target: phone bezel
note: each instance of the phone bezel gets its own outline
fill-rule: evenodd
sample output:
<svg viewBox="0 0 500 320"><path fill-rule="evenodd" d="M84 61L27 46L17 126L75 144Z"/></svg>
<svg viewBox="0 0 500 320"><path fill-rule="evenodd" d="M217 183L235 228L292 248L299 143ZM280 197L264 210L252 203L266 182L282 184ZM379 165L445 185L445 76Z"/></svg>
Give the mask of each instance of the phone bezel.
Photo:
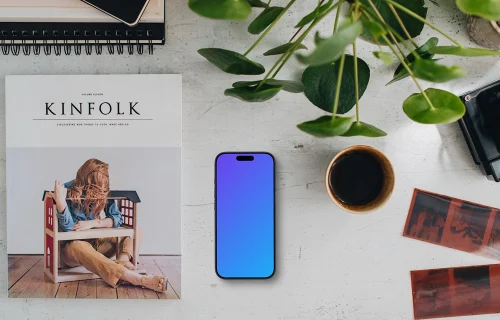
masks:
<svg viewBox="0 0 500 320"><path fill-rule="evenodd" d="M218 277L225 280L252 279L269 279L275 275L276 269L276 180L276 162L275 158L271 153L267 152L221 152L216 156L215 160L214 193L214 211L215 223L214 227L215 231L215 272ZM217 267L217 162L219 157L228 154L248 155L261 154L265 154L269 155L272 159L273 167L273 271L269 276L265 277L225 277L219 274Z"/></svg>
<svg viewBox="0 0 500 320"><path fill-rule="evenodd" d="M127 25L131 27L135 27L139 22L145 11L150 1L151 0L146 0L146 1L136 20L133 22L129 22L122 19L108 12L92 3L91 3L87 0L80 0L83 2L97 9L102 12Z"/></svg>

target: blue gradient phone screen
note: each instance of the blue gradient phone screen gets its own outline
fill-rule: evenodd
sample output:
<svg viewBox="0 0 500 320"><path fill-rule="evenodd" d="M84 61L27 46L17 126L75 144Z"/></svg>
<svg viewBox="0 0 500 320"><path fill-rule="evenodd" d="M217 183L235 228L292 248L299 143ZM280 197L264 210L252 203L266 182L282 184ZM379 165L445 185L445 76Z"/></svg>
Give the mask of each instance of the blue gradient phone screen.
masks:
<svg viewBox="0 0 500 320"><path fill-rule="evenodd" d="M228 154L220 154L216 161L216 271L222 278L268 278L274 273L274 252L275 248L274 225L274 158L268 154ZM238 161L237 156L254 156L252 161Z"/></svg>

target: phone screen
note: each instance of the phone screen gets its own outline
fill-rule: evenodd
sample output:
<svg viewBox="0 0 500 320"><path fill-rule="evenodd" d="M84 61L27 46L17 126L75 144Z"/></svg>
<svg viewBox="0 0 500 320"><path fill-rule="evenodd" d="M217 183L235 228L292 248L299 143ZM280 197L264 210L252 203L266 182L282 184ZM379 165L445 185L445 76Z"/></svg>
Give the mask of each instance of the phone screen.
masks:
<svg viewBox="0 0 500 320"><path fill-rule="evenodd" d="M81 0L84 2L91 5L121 21L125 22L126 24L133 25L137 24L144 11L146 7L150 0Z"/></svg>
<svg viewBox="0 0 500 320"><path fill-rule="evenodd" d="M275 194L274 159L272 155L267 153L224 153L217 156L216 163L215 194L216 250L216 273L223 278L269 278L274 274L275 266Z"/></svg>

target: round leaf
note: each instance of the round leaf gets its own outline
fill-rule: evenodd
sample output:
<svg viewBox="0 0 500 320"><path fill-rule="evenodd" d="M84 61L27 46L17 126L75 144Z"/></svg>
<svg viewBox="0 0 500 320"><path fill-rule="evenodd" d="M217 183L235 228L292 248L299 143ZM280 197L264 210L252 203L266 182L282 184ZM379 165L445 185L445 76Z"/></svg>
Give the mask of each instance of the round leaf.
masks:
<svg viewBox="0 0 500 320"><path fill-rule="evenodd" d="M372 125L368 124L364 122L357 122L355 121L346 133L342 134L343 137L362 136L375 138L376 137L380 137L385 136L388 134L387 133L380 129Z"/></svg>
<svg viewBox="0 0 500 320"><path fill-rule="evenodd" d="M303 123L296 126L301 130L316 137L331 137L340 136L347 132L351 126L353 121L353 117L344 117L336 116L333 120L331 116L324 116L315 120Z"/></svg>
<svg viewBox="0 0 500 320"><path fill-rule="evenodd" d="M339 59L347 46L353 43L361 32L362 28L361 22L358 19L358 21L351 23L340 28L329 38L323 39L318 43L316 48L312 54L307 57L299 54L297 56L300 62L310 65L320 65L330 63Z"/></svg>
<svg viewBox="0 0 500 320"><path fill-rule="evenodd" d="M315 105L324 111L331 112L333 111L334 100L338 77L340 63L336 62L331 64L306 68L302 76L302 82L304 85L304 91L307 98ZM338 114L343 114L352 109L355 104L356 99L355 92L354 65L354 57L350 55L346 55L342 80L338 110ZM358 75L359 93L361 98L367 88L370 78L370 70L368 65L362 59L358 58Z"/></svg>
<svg viewBox="0 0 500 320"><path fill-rule="evenodd" d="M385 0L372 0L373 4L376 6L386 23L405 39L408 39L404 31L401 27L397 19ZM395 8L404 25L405 25L411 37L413 38L417 36L422 32L424 25L425 24L396 8ZM427 14L427 9L425 6L424 0L392 0L402 5L423 18L426 18ZM368 0L361 0L361 2L371 14L374 17L378 17L372 8ZM365 39L374 40L369 31L365 28L362 35ZM385 43L383 39L379 37L378 41L383 44Z"/></svg>
<svg viewBox="0 0 500 320"><path fill-rule="evenodd" d="M278 47L271 49L264 53L264 56L269 56L282 54L288 51L295 43L286 43L286 44L278 46ZM306 49L307 51L307 47L305 45L301 44L297 47L296 51L297 50L302 49Z"/></svg>
<svg viewBox="0 0 500 320"><path fill-rule="evenodd" d="M488 50L490 49L476 48L460 47L454 46L440 46L432 48L429 52L434 54L451 55L469 57L492 56L500 56L500 51Z"/></svg>
<svg viewBox="0 0 500 320"><path fill-rule="evenodd" d="M409 118L419 123L428 124L434 124L451 123L460 119L464 116L466 109L460 98L449 92L438 89L430 88L424 91L432 104L432 106L429 104L422 93L417 93L412 95L405 100L403 104L403 109Z"/></svg>
<svg viewBox="0 0 500 320"><path fill-rule="evenodd" d="M189 0L189 6L191 10L205 17L214 19L235 20L244 20L250 15L251 11L251 6L247 0Z"/></svg>
<svg viewBox="0 0 500 320"><path fill-rule="evenodd" d="M268 100L276 96L283 87L281 86L276 86L265 84L258 90L256 90L256 87L248 87L234 88L226 89L224 94L227 96L231 96L247 102L263 102Z"/></svg>
<svg viewBox="0 0 500 320"><path fill-rule="evenodd" d="M304 91L304 87L302 83L296 81L286 80L270 79L266 80L265 84L277 86L282 86L284 91L290 92L293 93L300 93ZM256 86L262 81L258 80L256 81L242 81L236 82L231 85L235 88L238 88Z"/></svg>
<svg viewBox="0 0 500 320"><path fill-rule="evenodd" d="M259 34L267 28L271 24L272 24L281 13L285 9L281 7L269 7L264 10L248 27L248 32L252 34Z"/></svg>
<svg viewBox="0 0 500 320"><path fill-rule="evenodd" d="M329 0L327 3L317 8L312 12L307 15L303 18L301 20L295 27L298 28L302 27L310 23L315 20L318 16L322 14L333 4L333 0Z"/></svg>
<svg viewBox="0 0 500 320"><path fill-rule="evenodd" d="M500 1L496 0L457 0L456 3L459 9L466 14L478 16L485 19L493 21L500 21Z"/></svg>
<svg viewBox="0 0 500 320"><path fill-rule="evenodd" d="M467 75L467 72L463 68L456 66L449 67L439 64L434 61L430 60L419 59L413 62L410 66L414 75L418 78L424 80L434 82L441 83L456 79L461 78Z"/></svg>
<svg viewBox="0 0 500 320"><path fill-rule="evenodd" d="M386 52L376 51L377 52L373 52L374 56L384 62L384 64L389 66L390 65L394 62L394 58L391 54Z"/></svg>
<svg viewBox="0 0 500 320"><path fill-rule="evenodd" d="M261 64L254 62L250 60L244 56L236 52L228 50L216 48L207 48L198 50L198 53L204 57L213 64L223 71L227 73L234 74L257 75L265 73L265 68Z"/></svg>
<svg viewBox="0 0 500 320"><path fill-rule="evenodd" d="M269 6L268 4L262 1L258 0L248 0L248 1L251 6L251 7L268 8Z"/></svg>

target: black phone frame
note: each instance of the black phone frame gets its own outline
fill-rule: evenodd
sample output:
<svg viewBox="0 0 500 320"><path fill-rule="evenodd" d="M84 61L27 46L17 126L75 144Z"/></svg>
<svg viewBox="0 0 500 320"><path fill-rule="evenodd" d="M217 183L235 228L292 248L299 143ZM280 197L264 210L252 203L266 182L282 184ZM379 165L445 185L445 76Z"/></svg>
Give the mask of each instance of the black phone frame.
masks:
<svg viewBox="0 0 500 320"><path fill-rule="evenodd" d="M221 152L216 156L214 166L215 170L214 181L214 219L215 223L214 227L215 233L215 263L214 267L216 275L220 278L226 280L239 280L243 279L262 280L270 279L275 275L276 271L276 159L271 153L267 152ZM266 154L272 157L273 163L273 230L274 235L273 240L273 272L267 277L224 277L219 274L217 268L217 161L220 156L228 154L246 155L255 154Z"/></svg>

